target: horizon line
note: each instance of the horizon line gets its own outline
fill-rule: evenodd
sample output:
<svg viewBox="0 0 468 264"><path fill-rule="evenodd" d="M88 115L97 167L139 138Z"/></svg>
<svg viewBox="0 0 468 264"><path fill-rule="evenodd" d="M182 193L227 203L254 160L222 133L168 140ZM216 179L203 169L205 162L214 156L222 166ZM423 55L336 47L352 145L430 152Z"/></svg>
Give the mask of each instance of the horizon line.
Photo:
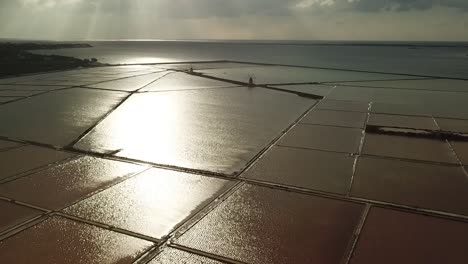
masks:
<svg viewBox="0 0 468 264"><path fill-rule="evenodd" d="M323 40L301 39L137 39L139 38L132 39L130 38L104 39L42 39L16 38L0 37L0 41L29 41L52 42L197 42L202 43L217 42L221 43L226 42L252 43L253 44L257 43L264 44L284 44L289 42L291 44L297 43L308 44L315 44L313 43L323 44L332 43L330 44L349 43L361 44L372 43L413 43L468 43L468 40L363 40Z"/></svg>

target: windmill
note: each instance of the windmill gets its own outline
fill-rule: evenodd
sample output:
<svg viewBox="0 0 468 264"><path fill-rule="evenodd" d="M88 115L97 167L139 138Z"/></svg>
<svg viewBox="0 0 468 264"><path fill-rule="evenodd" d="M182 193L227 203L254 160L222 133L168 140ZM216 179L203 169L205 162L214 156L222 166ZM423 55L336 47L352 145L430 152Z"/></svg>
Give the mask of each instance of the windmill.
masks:
<svg viewBox="0 0 468 264"><path fill-rule="evenodd" d="M254 75L250 75L249 73L248 77L249 75L248 83L248 87L254 87L255 85L254 81L255 77Z"/></svg>

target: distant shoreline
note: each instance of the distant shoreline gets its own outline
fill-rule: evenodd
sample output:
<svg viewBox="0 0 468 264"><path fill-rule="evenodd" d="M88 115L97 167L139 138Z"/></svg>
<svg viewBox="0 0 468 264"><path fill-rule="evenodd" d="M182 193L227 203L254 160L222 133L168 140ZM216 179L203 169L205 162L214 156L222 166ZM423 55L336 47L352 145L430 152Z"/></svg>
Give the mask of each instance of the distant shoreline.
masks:
<svg viewBox="0 0 468 264"><path fill-rule="evenodd" d="M93 46L89 44L85 43L42 43L38 42L20 43L7 42L3 43L0 43L0 47L3 49L9 48L13 49L24 50L33 50L54 49L59 49L80 48L92 48Z"/></svg>
<svg viewBox="0 0 468 264"><path fill-rule="evenodd" d="M97 61L97 59L80 59L71 57L54 55L42 55L28 52L34 50L48 50L59 49L82 48L91 48L91 44L77 43L53 43L23 42L19 43L5 42L0 42L0 77L4 77L57 70L64 70L82 67L91 67L101 65Z"/></svg>
<svg viewBox="0 0 468 264"><path fill-rule="evenodd" d="M381 47L417 47L415 48L436 47L448 48L453 47L468 47L468 41L371 41L373 40L365 41L337 40L240 40L228 39L224 40L196 39L165 40L161 39L90 39L86 40L64 41L59 42L55 41L40 40L2 39L0 37L0 43L9 42L17 44L26 43L32 43L48 45L55 45L55 43L63 43L58 45L85 45L90 45L85 43L128 42L164 42L169 43L176 42L216 44L238 44L261 45L287 45L318 46L344 46Z"/></svg>

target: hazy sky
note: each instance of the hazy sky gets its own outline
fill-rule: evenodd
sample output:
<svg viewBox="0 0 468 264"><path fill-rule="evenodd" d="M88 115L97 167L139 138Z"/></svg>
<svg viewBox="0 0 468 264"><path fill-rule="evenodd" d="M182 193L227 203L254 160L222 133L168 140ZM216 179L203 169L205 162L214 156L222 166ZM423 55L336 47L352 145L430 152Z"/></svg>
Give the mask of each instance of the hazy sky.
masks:
<svg viewBox="0 0 468 264"><path fill-rule="evenodd" d="M57 39L57 40L76 39L288 39L331 40L461 40L468 41L468 0L0 0L0 38Z"/></svg>

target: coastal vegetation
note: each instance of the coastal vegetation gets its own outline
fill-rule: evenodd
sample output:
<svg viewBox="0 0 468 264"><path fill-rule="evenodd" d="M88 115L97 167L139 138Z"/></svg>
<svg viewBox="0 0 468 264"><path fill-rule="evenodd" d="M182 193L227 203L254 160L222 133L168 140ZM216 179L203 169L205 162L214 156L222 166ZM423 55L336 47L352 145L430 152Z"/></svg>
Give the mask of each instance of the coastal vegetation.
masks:
<svg viewBox="0 0 468 264"><path fill-rule="evenodd" d="M90 67L100 65L96 58L86 59L79 59L70 57L54 55L47 55L35 54L29 51L37 50L52 49L79 48L89 48L92 46L88 44L75 44L67 43L63 44L59 43L0 43L0 77L11 76L30 73L70 69L81 67Z"/></svg>

